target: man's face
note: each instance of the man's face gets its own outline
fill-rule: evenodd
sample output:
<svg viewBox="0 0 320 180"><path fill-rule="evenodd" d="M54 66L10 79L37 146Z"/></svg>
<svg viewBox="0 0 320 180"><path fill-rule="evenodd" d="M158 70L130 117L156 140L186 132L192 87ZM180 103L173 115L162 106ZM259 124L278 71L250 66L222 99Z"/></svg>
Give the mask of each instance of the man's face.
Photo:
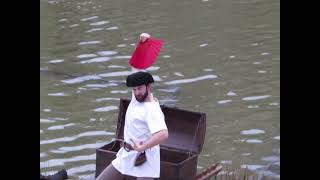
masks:
<svg viewBox="0 0 320 180"><path fill-rule="evenodd" d="M146 85L143 85L135 87L134 86L133 90L135 97L138 102L144 102L148 95L147 85L146 87Z"/></svg>

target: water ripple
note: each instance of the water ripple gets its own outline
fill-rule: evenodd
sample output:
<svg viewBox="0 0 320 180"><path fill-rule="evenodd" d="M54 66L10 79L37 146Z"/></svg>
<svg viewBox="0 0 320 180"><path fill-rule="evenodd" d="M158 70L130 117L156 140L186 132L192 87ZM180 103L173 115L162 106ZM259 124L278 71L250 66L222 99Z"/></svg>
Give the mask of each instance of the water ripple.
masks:
<svg viewBox="0 0 320 180"><path fill-rule="evenodd" d="M71 28L79 26L79 24L74 24L72 25L68 26Z"/></svg>
<svg viewBox="0 0 320 180"><path fill-rule="evenodd" d="M165 84L170 85L175 84L190 83L202 80L209 79L213 79L217 77L216 75L208 75L204 76L201 76L196 78L186 79L175 80L167 82L165 82Z"/></svg>
<svg viewBox="0 0 320 180"><path fill-rule="evenodd" d="M48 155L45 153L40 153L40 158L46 157Z"/></svg>
<svg viewBox="0 0 320 180"><path fill-rule="evenodd" d="M227 96L237 96L237 94L231 91L230 90L227 94Z"/></svg>
<svg viewBox="0 0 320 180"><path fill-rule="evenodd" d="M110 77L123 76L127 76L131 74L133 72L129 71L120 71L116 72L112 72L108 73L99 74L99 76L104 77Z"/></svg>
<svg viewBox="0 0 320 180"><path fill-rule="evenodd" d="M127 67L124 66L112 65L107 66L110 68L122 68L122 69Z"/></svg>
<svg viewBox="0 0 320 180"><path fill-rule="evenodd" d="M68 174L73 175L79 173L91 171L95 171L96 167L96 164L89 164L81 166L80 166L72 168L71 168L67 170Z"/></svg>
<svg viewBox="0 0 320 180"><path fill-rule="evenodd" d="M247 156L251 155L251 153L242 153L241 156Z"/></svg>
<svg viewBox="0 0 320 180"><path fill-rule="evenodd" d="M132 57L130 56L125 55L123 56L118 56L112 57L115 59L130 59Z"/></svg>
<svg viewBox="0 0 320 180"><path fill-rule="evenodd" d="M103 88L116 86L119 84L113 83L107 83L103 84L88 84L84 87L95 88Z"/></svg>
<svg viewBox="0 0 320 180"><path fill-rule="evenodd" d="M115 27L110 27L105 30L115 30L120 29L118 27L114 26Z"/></svg>
<svg viewBox="0 0 320 180"><path fill-rule="evenodd" d="M51 152L56 153L65 153L69 152L78 151L86 149L95 149L103 146L107 143L106 142L102 142L102 143L84 144L78 146L62 147L58 148L60 149L55 150L51 150Z"/></svg>
<svg viewBox="0 0 320 180"><path fill-rule="evenodd" d="M92 32L104 30L104 28L92 28L94 29L90 29L85 32L91 33Z"/></svg>
<svg viewBox="0 0 320 180"><path fill-rule="evenodd" d="M98 56L95 54L80 54L82 55L78 55L77 58L90 58Z"/></svg>
<svg viewBox="0 0 320 180"><path fill-rule="evenodd" d="M59 92L61 93L49 93L48 96L58 96L56 97L63 96L69 96L69 95L63 92Z"/></svg>
<svg viewBox="0 0 320 180"><path fill-rule="evenodd" d="M118 52L116 51L98 51L97 54L101 56L108 56L118 54Z"/></svg>
<svg viewBox="0 0 320 180"><path fill-rule="evenodd" d="M51 118L45 119L41 118L40 121L40 123L52 123L58 121L64 121L69 119L63 118L55 117L57 118Z"/></svg>
<svg viewBox="0 0 320 180"><path fill-rule="evenodd" d="M262 134L266 132L264 130L256 129L251 129L249 130L245 130L241 131L241 133L239 134L245 135L249 135Z"/></svg>
<svg viewBox="0 0 320 180"><path fill-rule="evenodd" d="M52 60L48 61L48 63L52 63L52 64L56 63L60 63L65 61L62 59L55 59L57 60Z"/></svg>
<svg viewBox="0 0 320 180"><path fill-rule="evenodd" d="M278 106L280 104L278 103L274 102L276 103L271 103L268 105L274 106Z"/></svg>
<svg viewBox="0 0 320 180"><path fill-rule="evenodd" d="M58 22L64 22L68 20L65 18L58 20Z"/></svg>
<svg viewBox="0 0 320 180"><path fill-rule="evenodd" d="M66 127L74 126L76 124L72 123L68 123L70 124L61 125L51 126L46 129L51 130L60 130L65 128Z"/></svg>
<svg viewBox="0 0 320 180"><path fill-rule="evenodd" d="M200 47L204 47L208 45L209 44L204 43L206 44L201 44Z"/></svg>
<svg viewBox="0 0 320 180"><path fill-rule="evenodd" d="M210 72L214 70L212 69L203 69L203 71L208 72Z"/></svg>
<svg viewBox="0 0 320 180"><path fill-rule="evenodd" d="M101 77L96 75L86 75L88 76L83 76L75 78L64 80L60 80L63 82L69 84L74 84L79 83L90 80L96 80L101 79Z"/></svg>
<svg viewBox="0 0 320 180"><path fill-rule="evenodd" d="M242 100L247 101L257 100L264 99L271 97L271 95L265 95L261 96L254 96L246 97L242 98Z"/></svg>
<svg viewBox="0 0 320 180"><path fill-rule="evenodd" d="M174 88L162 89L158 89L158 91L166 92L170 93L174 93L178 92L180 88L178 87L172 87Z"/></svg>
<svg viewBox="0 0 320 180"><path fill-rule="evenodd" d="M121 99L119 98L100 98L95 100L97 101L95 102L107 101L114 100L118 101Z"/></svg>
<svg viewBox="0 0 320 180"><path fill-rule="evenodd" d="M76 156L71 158L57 159L51 159L47 161L41 162L40 163L40 168L45 168L59 166L64 166L66 162L67 163L70 162L75 162L87 160L94 160L96 159L96 155L95 153L93 154L88 155Z"/></svg>
<svg viewBox="0 0 320 180"><path fill-rule="evenodd" d="M98 18L98 16L91 16L93 17L85 18L81 19L81 21L87 21Z"/></svg>
<svg viewBox="0 0 320 180"><path fill-rule="evenodd" d="M160 69L161 68L156 66L152 66L148 68L147 67L146 71L155 71Z"/></svg>
<svg viewBox="0 0 320 180"><path fill-rule="evenodd" d="M40 119L40 123L52 123L57 121L46 119Z"/></svg>
<svg viewBox="0 0 320 180"><path fill-rule="evenodd" d="M280 136L276 136L272 139L279 140L280 140Z"/></svg>
<svg viewBox="0 0 320 180"><path fill-rule="evenodd" d="M49 144L61 142L68 142L73 141L79 138L83 137L100 136L108 136L116 134L112 132L100 131L88 131L90 132L85 132L74 136L68 137L63 137L54 139L44 140L40 141L41 146L43 144Z"/></svg>
<svg viewBox="0 0 320 180"><path fill-rule="evenodd" d="M85 41L83 42L79 42L78 45L85 45L98 44L102 42L100 41Z"/></svg>
<svg viewBox="0 0 320 180"><path fill-rule="evenodd" d="M98 21L100 22L90 23L91 26L97 26L109 23L109 21Z"/></svg>
<svg viewBox="0 0 320 180"><path fill-rule="evenodd" d="M80 61L81 64L91 63L104 62L111 60L111 58L109 57L99 57L91 59L88 60Z"/></svg>
<svg viewBox="0 0 320 180"><path fill-rule="evenodd" d="M262 161L273 162L279 161L281 159L277 156L269 156L265 157L262 157L261 159Z"/></svg>
<svg viewBox="0 0 320 180"><path fill-rule="evenodd" d="M178 72L173 73L177 76L181 76L179 77L184 76L184 75L179 72Z"/></svg>
<svg viewBox="0 0 320 180"><path fill-rule="evenodd" d="M114 90L109 93L116 94L126 94L129 92L126 90Z"/></svg>
<svg viewBox="0 0 320 180"><path fill-rule="evenodd" d="M254 109L259 108L259 105L249 105L248 108L250 109Z"/></svg>
<svg viewBox="0 0 320 180"><path fill-rule="evenodd" d="M121 44L117 45L117 47L126 47L128 45L124 44Z"/></svg>
<svg viewBox="0 0 320 180"><path fill-rule="evenodd" d="M232 161L230 160L221 160L220 163L225 164L232 164Z"/></svg>
<svg viewBox="0 0 320 180"><path fill-rule="evenodd" d="M262 140L254 139L247 139L246 142L248 143L250 143L259 144L264 142Z"/></svg>
<svg viewBox="0 0 320 180"><path fill-rule="evenodd" d="M233 101L231 100L222 100L217 102L219 103L217 104L225 104Z"/></svg>
<svg viewBox="0 0 320 180"><path fill-rule="evenodd" d="M169 99L161 99L160 102L160 104L166 104L167 105L168 104L177 102L179 100Z"/></svg>
<svg viewBox="0 0 320 180"><path fill-rule="evenodd" d="M117 110L119 108L116 106L105 106L107 107L102 107L94 109L95 112L106 112L114 110Z"/></svg>
<svg viewBox="0 0 320 180"><path fill-rule="evenodd" d="M240 168L246 168L253 171L264 167L266 166L262 165L252 165L244 164L240 166L242 167Z"/></svg>

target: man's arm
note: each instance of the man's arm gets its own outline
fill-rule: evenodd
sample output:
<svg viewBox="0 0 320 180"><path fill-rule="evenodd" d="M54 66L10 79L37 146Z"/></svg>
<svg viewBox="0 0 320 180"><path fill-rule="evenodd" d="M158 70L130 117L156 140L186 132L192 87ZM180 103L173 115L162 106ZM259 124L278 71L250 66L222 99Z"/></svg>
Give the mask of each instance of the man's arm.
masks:
<svg viewBox="0 0 320 180"><path fill-rule="evenodd" d="M151 138L141 144L139 142L135 142L135 141L131 139L131 140L133 143L134 144L133 149L139 152L145 151L145 150L150 148L161 143L166 140L169 136L168 130L162 130L153 134Z"/></svg>

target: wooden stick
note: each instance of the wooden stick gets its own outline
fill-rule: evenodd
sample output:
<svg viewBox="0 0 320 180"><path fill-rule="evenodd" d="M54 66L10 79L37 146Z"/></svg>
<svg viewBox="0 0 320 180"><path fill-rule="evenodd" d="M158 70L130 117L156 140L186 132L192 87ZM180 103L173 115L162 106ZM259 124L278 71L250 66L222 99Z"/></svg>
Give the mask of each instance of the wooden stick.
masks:
<svg viewBox="0 0 320 180"><path fill-rule="evenodd" d="M218 164L215 164L211 165L211 166L207 168L199 174L197 175L195 179L198 180L209 180L209 178L215 176L221 171L222 167L222 166Z"/></svg>

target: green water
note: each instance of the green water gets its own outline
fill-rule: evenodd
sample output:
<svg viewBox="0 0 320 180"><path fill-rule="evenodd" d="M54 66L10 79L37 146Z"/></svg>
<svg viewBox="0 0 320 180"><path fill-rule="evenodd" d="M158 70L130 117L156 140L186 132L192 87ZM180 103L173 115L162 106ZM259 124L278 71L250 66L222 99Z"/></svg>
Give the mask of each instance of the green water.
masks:
<svg viewBox="0 0 320 180"><path fill-rule="evenodd" d="M207 116L207 132L203 150L199 156L198 167L200 171L215 161L237 168L247 165L258 173L273 173L272 176L279 177L279 171L262 172L259 167L275 164L280 166L279 158L280 154L280 2L276 0L218 0L198 1L177 0L173 1L165 0L159 1L153 0L145 1L139 0L100 1L96 0L88 1L82 0L48 1L40 0L40 7L40 163L41 172L49 174L66 167L71 179L92 179L95 169L95 149L108 142L114 137L117 121L119 98L124 97L130 98L130 90L124 84L126 76L130 70L128 62L140 33L147 32L154 36L165 40L165 44L157 61L149 71L157 78L153 93L163 104L191 110L205 112ZM174 80L186 80L180 83Z"/></svg>

